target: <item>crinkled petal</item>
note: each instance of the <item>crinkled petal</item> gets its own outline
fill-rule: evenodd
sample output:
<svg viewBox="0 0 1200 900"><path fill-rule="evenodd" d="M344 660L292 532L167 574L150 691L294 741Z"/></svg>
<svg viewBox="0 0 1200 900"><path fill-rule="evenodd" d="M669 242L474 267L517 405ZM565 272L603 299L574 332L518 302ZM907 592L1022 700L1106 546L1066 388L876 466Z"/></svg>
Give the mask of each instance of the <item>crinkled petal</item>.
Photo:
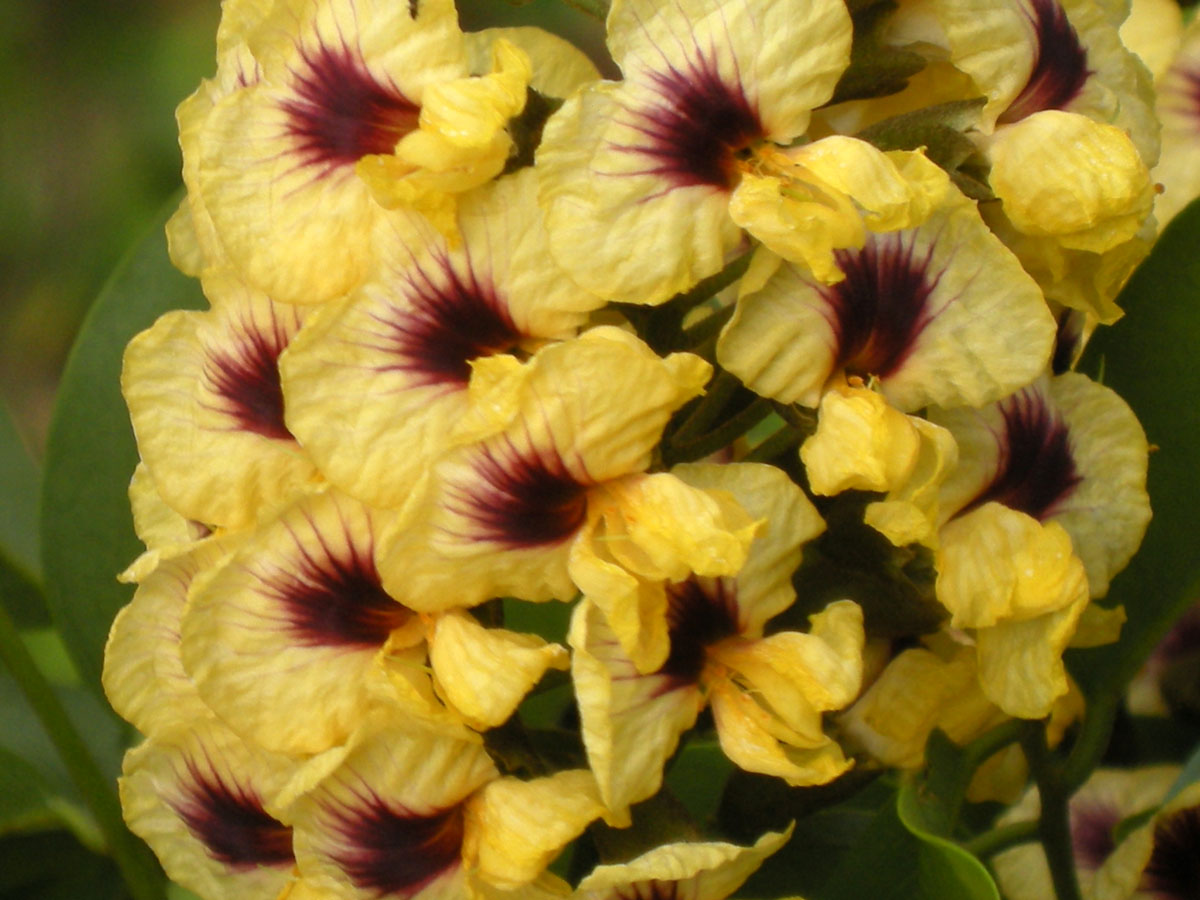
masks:
<svg viewBox="0 0 1200 900"><path fill-rule="evenodd" d="M291 775L295 761L245 744L215 721L194 718L172 735L146 742L126 754L119 786L123 815L131 830L150 845L171 880L211 900L275 900L290 879L294 865L291 829L267 813L265 805Z"/></svg>
<svg viewBox="0 0 1200 900"><path fill-rule="evenodd" d="M466 808L466 831L463 848L464 860L480 878L503 888L513 889L534 881L564 846L576 837L604 811L592 773L586 770L567 770L527 782L514 778L503 778L490 783L471 799Z"/></svg>
<svg viewBox="0 0 1200 900"><path fill-rule="evenodd" d="M861 250L841 250L834 256L846 277L831 286L801 266L783 264L757 286L744 284L734 317L722 332L717 349L718 361L758 394L815 408L828 382L844 373L876 378L882 394L902 412L915 411L933 402L943 406L980 405L1005 395L1032 380L1047 365L1056 326L1036 284L982 221L974 205L953 189L946 192L943 203L918 227L869 236Z"/></svg>
<svg viewBox="0 0 1200 900"><path fill-rule="evenodd" d="M680 736L694 724L704 702L698 684L676 681L668 673L642 675L622 649L614 631L595 604L585 598L574 611L568 639L573 648L572 675L589 766L595 774L600 794L607 808L606 817L616 825L628 825L630 805L654 795L661 785L664 765L677 747Z"/></svg>
<svg viewBox="0 0 1200 900"><path fill-rule="evenodd" d="M162 316L153 327L134 338L125 350L121 385L138 442L139 451L161 497L182 516L208 525L235 527L247 525L319 480L317 471L286 428L276 359L301 325L302 315L296 308L274 303L226 274L211 274L204 282L215 308L206 312L176 311Z"/></svg>
<svg viewBox="0 0 1200 900"><path fill-rule="evenodd" d="M566 649L533 635L497 629L486 629L465 612L451 611L437 619L430 640L430 659L441 693L467 721L486 727L494 727L506 721L526 694L549 668L564 670L570 665Z"/></svg>
<svg viewBox="0 0 1200 900"><path fill-rule="evenodd" d="M676 897L686 896L692 900L722 900L734 893L765 859L785 845L791 833L790 826L784 833L767 832L751 847L741 847L727 843L707 842L665 844L620 865L600 865L581 882L575 896L577 900L611 900L623 896L642 896L644 891L657 891L666 885L672 885Z"/></svg>
<svg viewBox="0 0 1200 900"><path fill-rule="evenodd" d="M946 524L940 531L940 546L936 556L938 600L952 613L952 628L981 628L1033 619L1065 609L1076 609L1070 627L1082 611L1078 597L1088 598L1088 585L1083 565L1073 551L1070 535L1054 521L1041 523L1029 516L992 501Z"/></svg>
<svg viewBox="0 0 1200 900"><path fill-rule="evenodd" d="M396 657L395 665L420 664L424 657L424 625L416 615L382 590L372 557L379 517L356 502L329 492L300 501L253 535L227 564L196 585L182 628L182 651L185 665L207 703L238 732L269 748L311 754L346 741L371 706L371 684L386 683L383 661L385 647Z"/></svg>

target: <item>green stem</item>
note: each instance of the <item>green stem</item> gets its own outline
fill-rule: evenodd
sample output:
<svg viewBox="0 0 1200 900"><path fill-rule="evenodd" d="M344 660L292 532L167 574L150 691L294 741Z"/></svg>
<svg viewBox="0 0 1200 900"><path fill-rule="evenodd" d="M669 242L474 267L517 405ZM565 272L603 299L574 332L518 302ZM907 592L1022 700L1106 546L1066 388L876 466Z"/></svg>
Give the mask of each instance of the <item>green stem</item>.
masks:
<svg viewBox="0 0 1200 900"><path fill-rule="evenodd" d="M1009 848L1038 840L1038 820L1029 820L998 827L979 835L963 844L965 849L980 859L985 860Z"/></svg>
<svg viewBox="0 0 1200 900"><path fill-rule="evenodd" d="M1081 728L1063 768L1063 781L1067 791L1072 792L1080 787L1095 769L1108 746L1122 693L1106 684L1090 701Z"/></svg>
<svg viewBox="0 0 1200 900"><path fill-rule="evenodd" d="M806 432L789 425L784 425L756 446L741 460L747 462L769 462L775 459L788 450L797 448L806 436Z"/></svg>
<svg viewBox="0 0 1200 900"><path fill-rule="evenodd" d="M1083 900L1076 875L1070 828L1068 803L1071 791L1064 779L1065 767L1058 765L1047 747L1044 721L1026 722L1021 737L1021 744L1038 787L1042 814L1037 823L1037 830L1042 843L1056 893L1057 900Z"/></svg>
<svg viewBox="0 0 1200 900"><path fill-rule="evenodd" d="M665 461L670 465L680 462L694 461L705 457L727 446L759 423L770 411L769 404L760 397L717 428L691 441L683 443L673 441Z"/></svg>
<svg viewBox="0 0 1200 900"><path fill-rule="evenodd" d="M720 415L740 384L738 378L723 370L719 370L703 396L692 411L669 438L670 443L676 445L685 445L701 435Z"/></svg>
<svg viewBox="0 0 1200 900"><path fill-rule="evenodd" d="M1024 730L1024 720L1010 719L986 732L963 747L962 751L970 766L972 773L984 762L1000 750L1020 740Z"/></svg>
<svg viewBox="0 0 1200 900"><path fill-rule="evenodd" d="M55 746L65 766L95 819L132 897L136 900L162 900L164 893L164 879L149 852L125 827L114 786L99 769L82 738L71 722L58 698L25 646L13 621L4 607L0 605L0 657L11 673Z"/></svg>

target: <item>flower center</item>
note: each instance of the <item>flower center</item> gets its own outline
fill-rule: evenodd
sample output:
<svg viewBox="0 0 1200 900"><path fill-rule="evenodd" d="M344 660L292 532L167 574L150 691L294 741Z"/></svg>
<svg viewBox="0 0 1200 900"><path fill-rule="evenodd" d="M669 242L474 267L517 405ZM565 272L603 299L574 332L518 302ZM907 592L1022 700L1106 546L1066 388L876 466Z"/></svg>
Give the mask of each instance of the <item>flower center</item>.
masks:
<svg viewBox="0 0 1200 900"><path fill-rule="evenodd" d="M1087 67L1087 52L1081 45L1077 34L1057 0L1032 0L1030 19L1035 31L1036 41L1034 66L1024 88L997 121L1005 124L1014 123L1036 112L1052 109L1064 109L1077 96L1092 73Z"/></svg>
<svg viewBox="0 0 1200 900"><path fill-rule="evenodd" d="M997 469L989 485L958 514L963 514L988 502L995 501L1040 520L1052 515L1056 507L1082 480L1076 469L1071 449L1069 430L1060 415L1050 408L1045 398L1033 389L1026 389L1003 402L1000 407L1005 432L1000 437Z"/></svg>
<svg viewBox="0 0 1200 900"><path fill-rule="evenodd" d="M344 554L336 554L323 545L322 551L316 553L298 545L293 567L286 571L281 567L272 572L262 589L283 606L289 630L302 645L310 647L344 646L370 648L382 646L393 631L407 624L414 613L384 592L370 552L364 553L352 545Z"/></svg>
<svg viewBox="0 0 1200 900"><path fill-rule="evenodd" d="M383 322L387 330L388 348L403 360L390 367L414 373L423 384L450 384L465 388L471 376L470 360L510 350L523 337L512 320L506 304L497 296L494 286L488 280L481 280L468 265L464 275L445 255L435 260L442 270L440 278L419 267L403 276L403 290L409 305L392 307L392 315Z"/></svg>
<svg viewBox="0 0 1200 900"><path fill-rule="evenodd" d="M204 366L204 375L209 387L224 403L221 411L232 417L240 429L278 440L292 441L293 437L286 426L284 418L284 401L277 360L298 327L298 322L289 326L273 313L271 325L268 329L247 318L238 323L228 345L207 348Z"/></svg>
<svg viewBox="0 0 1200 900"><path fill-rule="evenodd" d="M424 816L393 808L376 796L371 796L365 806L353 808L339 806L327 807L333 827L342 839L341 844L330 856L357 887L378 897L386 896L413 897L435 879L460 862L464 828L463 814L460 805Z"/></svg>
<svg viewBox="0 0 1200 900"><path fill-rule="evenodd" d="M339 167L352 165L365 155L391 154L398 140L418 127L419 107L402 93L392 81L381 82L367 67L357 51L344 44L338 48L320 43L314 48L300 47L301 64L292 71L294 97L284 102L281 107L288 115L287 131L293 138L304 165L323 168L322 176Z"/></svg>
<svg viewBox="0 0 1200 900"><path fill-rule="evenodd" d="M204 774L192 759L186 762L188 783L184 787L184 797L171 805L193 835L203 844L210 857L234 871L252 870L261 866L291 866L294 862L291 830L264 812L262 801L252 788L226 781L217 773Z"/></svg>
<svg viewBox="0 0 1200 900"><path fill-rule="evenodd" d="M900 233L870 236L861 250L836 250L833 256L846 278L822 291L836 318L832 326L839 344L835 365L852 375L886 377L898 370L912 351L921 332L932 319L927 302L941 275L930 278L928 271L930 250L923 259L914 259L914 245L905 243Z"/></svg>
<svg viewBox="0 0 1200 900"><path fill-rule="evenodd" d="M1200 808L1192 807L1180 810L1158 822L1154 830L1154 848L1138 889L1154 893L1164 900L1183 900L1200 896Z"/></svg>
<svg viewBox="0 0 1200 900"><path fill-rule="evenodd" d="M521 450L508 436L481 446L471 463L478 480L469 485L453 484L448 486L448 507L472 522L479 529L470 536L478 540L490 541L510 549L525 549L557 543L576 533L585 520L587 487L569 473L556 450L540 448L532 444Z"/></svg>
<svg viewBox="0 0 1200 900"><path fill-rule="evenodd" d="M656 674L665 675L678 682L694 683L698 680L705 664L707 647L739 632L735 583L725 579L697 578L668 585L668 626L671 650L666 661Z"/></svg>
<svg viewBox="0 0 1200 900"><path fill-rule="evenodd" d="M617 151L648 157L652 162L651 167L632 174L653 174L669 180L673 187L707 186L722 189L731 189L736 181L736 154L763 137L764 128L738 77L722 75L716 58L701 50L681 68L669 64L666 71L652 71L647 75L655 97L631 112L631 118L622 120L640 136L635 142L613 146Z"/></svg>

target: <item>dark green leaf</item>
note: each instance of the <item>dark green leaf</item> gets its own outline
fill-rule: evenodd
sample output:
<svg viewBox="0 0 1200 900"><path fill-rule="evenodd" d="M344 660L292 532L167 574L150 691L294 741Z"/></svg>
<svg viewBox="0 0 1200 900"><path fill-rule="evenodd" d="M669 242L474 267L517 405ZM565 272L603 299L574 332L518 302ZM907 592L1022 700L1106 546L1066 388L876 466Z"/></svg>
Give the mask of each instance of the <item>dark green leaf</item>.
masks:
<svg viewBox="0 0 1200 900"><path fill-rule="evenodd" d="M1000 900L998 889L983 864L974 856L953 842L936 834L938 823L934 821L918 793L916 781L908 781L902 786L898 796L897 807L899 819L908 832L918 840L918 875L919 893L915 896L953 900Z"/></svg>
<svg viewBox="0 0 1200 900"><path fill-rule="evenodd" d="M1074 675L1088 688L1120 689L1134 674L1172 622L1197 598L1200 587L1200 559L1195 546L1195 514L1200 505L1200 467L1196 460L1200 442L1200 367L1195 364L1195 349L1200 342L1200 256L1195 249L1200 242L1200 204L1193 204L1171 222L1147 259L1131 279L1118 300L1127 315L1111 327L1099 330L1087 348L1082 369L1095 373L1103 365L1105 382L1129 403L1142 422L1152 447L1148 485L1154 516L1141 549L1126 570L1114 579L1109 599L1123 604L1129 618L1120 642L1112 646L1074 653L1069 660Z"/></svg>
<svg viewBox="0 0 1200 900"><path fill-rule="evenodd" d="M115 865L109 860L86 849L67 832L58 831L40 834L16 835L0 840L0 900L118 900L127 896Z"/></svg>
<svg viewBox="0 0 1200 900"><path fill-rule="evenodd" d="M49 620L41 590L41 569L38 551L38 487L41 479L38 468L19 434L6 406L0 402L0 600L21 627L45 625Z"/></svg>
<svg viewBox="0 0 1200 900"><path fill-rule="evenodd" d="M42 499L42 544L48 606L85 683L98 693L104 642L113 616L131 597L130 589L115 582L115 577L141 550L134 535L126 490L138 457L119 385L122 352L129 339L169 309L204 307L198 283L177 272L168 261L163 225L178 201L171 201L149 231L116 270L87 317L68 360L52 421L47 448Z"/></svg>
<svg viewBox="0 0 1200 900"><path fill-rule="evenodd" d="M714 738L693 738L688 741L672 762L665 780L666 785L671 794L681 802L695 821L701 823L711 820L716 813L728 778L734 767L721 749L718 741Z"/></svg>

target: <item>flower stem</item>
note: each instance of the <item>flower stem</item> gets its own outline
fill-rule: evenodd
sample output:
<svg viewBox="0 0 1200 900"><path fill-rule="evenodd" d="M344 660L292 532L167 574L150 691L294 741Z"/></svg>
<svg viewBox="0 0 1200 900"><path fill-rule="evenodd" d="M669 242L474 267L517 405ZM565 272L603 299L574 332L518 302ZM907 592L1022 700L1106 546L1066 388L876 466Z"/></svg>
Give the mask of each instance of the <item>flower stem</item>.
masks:
<svg viewBox="0 0 1200 900"><path fill-rule="evenodd" d="M1037 840L1039 824L1037 820L1029 820L998 827L983 833L963 843L964 848L981 860L985 860L1009 848Z"/></svg>
<svg viewBox="0 0 1200 900"><path fill-rule="evenodd" d="M106 844L120 871L131 896L136 900L163 900L165 880L148 850L125 828L114 786L100 770L82 738L71 722L55 693L25 646L13 621L5 608L0 605L0 657L13 676L56 748L72 779L78 788L104 836Z"/></svg>
<svg viewBox="0 0 1200 900"><path fill-rule="evenodd" d="M609 7L609 0L566 0L567 4L579 10L603 21L607 15Z"/></svg>
<svg viewBox="0 0 1200 900"><path fill-rule="evenodd" d="M1071 789L1064 777L1065 767L1057 763L1047 747L1044 721L1027 722L1021 737L1021 744L1038 786L1042 813L1036 827L1045 852L1056 894L1057 900L1083 900L1076 875L1070 827L1068 805Z"/></svg>

